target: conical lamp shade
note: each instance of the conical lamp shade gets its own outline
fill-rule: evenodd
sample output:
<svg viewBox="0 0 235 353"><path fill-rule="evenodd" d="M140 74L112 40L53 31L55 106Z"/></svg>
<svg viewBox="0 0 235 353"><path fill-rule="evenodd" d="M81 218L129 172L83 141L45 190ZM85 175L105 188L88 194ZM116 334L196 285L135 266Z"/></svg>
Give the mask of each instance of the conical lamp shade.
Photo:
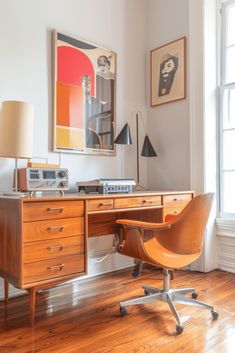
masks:
<svg viewBox="0 0 235 353"><path fill-rule="evenodd" d="M145 157L153 157L157 156L157 154L154 149L147 135L146 134L144 141L143 147L142 150L141 155Z"/></svg>
<svg viewBox="0 0 235 353"><path fill-rule="evenodd" d="M130 128L128 124L126 123L125 125L119 134L116 138L114 142L116 144L121 144L128 145L132 144L131 134L130 132Z"/></svg>

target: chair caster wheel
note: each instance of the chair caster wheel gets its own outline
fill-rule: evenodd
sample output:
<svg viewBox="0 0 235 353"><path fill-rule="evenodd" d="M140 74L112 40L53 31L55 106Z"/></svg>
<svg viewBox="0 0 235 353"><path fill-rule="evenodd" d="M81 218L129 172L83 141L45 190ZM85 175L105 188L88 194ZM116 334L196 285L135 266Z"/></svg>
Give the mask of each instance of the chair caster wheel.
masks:
<svg viewBox="0 0 235 353"><path fill-rule="evenodd" d="M144 289L144 295L146 296L150 295L150 292L146 289Z"/></svg>
<svg viewBox="0 0 235 353"><path fill-rule="evenodd" d="M135 270L132 272L132 276L135 278L139 277L141 274L142 273L137 270Z"/></svg>
<svg viewBox="0 0 235 353"><path fill-rule="evenodd" d="M211 311L211 312L213 320L216 320L218 318L219 314L219 312L214 310Z"/></svg>
<svg viewBox="0 0 235 353"><path fill-rule="evenodd" d="M120 305L120 316L122 317L127 315L128 313L127 309L125 307L121 307Z"/></svg>
<svg viewBox="0 0 235 353"><path fill-rule="evenodd" d="M181 334L183 332L184 328L182 325L178 325L177 323L176 328L176 330L177 334Z"/></svg>
<svg viewBox="0 0 235 353"><path fill-rule="evenodd" d="M192 294L192 298L195 299L199 298L198 297L198 293L197 292L193 292Z"/></svg>

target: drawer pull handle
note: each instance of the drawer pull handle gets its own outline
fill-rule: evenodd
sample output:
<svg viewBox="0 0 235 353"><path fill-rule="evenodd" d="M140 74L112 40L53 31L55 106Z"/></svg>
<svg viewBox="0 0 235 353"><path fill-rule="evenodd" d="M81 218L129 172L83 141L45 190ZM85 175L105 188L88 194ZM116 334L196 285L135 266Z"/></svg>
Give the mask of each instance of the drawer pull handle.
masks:
<svg viewBox="0 0 235 353"><path fill-rule="evenodd" d="M112 206L112 203L110 202L102 202L104 203L99 203L98 207L99 205L99 207L106 206Z"/></svg>
<svg viewBox="0 0 235 353"><path fill-rule="evenodd" d="M60 245L58 246L49 246L46 248L50 251L56 251L54 250L63 251L64 249L64 245Z"/></svg>
<svg viewBox="0 0 235 353"><path fill-rule="evenodd" d="M173 201L180 201L180 199L174 198Z"/></svg>
<svg viewBox="0 0 235 353"><path fill-rule="evenodd" d="M50 266L47 268L50 272L54 272L61 271L64 269L64 264L59 264L61 265Z"/></svg>
<svg viewBox="0 0 235 353"><path fill-rule="evenodd" d="M155 201L153 200L143 200L142 203L153 203Z"/></svg>
<svg viewBox="0 0 235 353"><path fill-rule="evenodd" d="M47 208L47 211L50 212L57 212L62 213L64 209L64 207L59 207L61 208Z"/></svg>
<svg viewBox="0 0 235 353"><path fill-rule="evenodd" d="M60 232L63 231L64 227L64 225L60 225L62 226L50 226L46 229L50 231L59 230Z"/></svg>

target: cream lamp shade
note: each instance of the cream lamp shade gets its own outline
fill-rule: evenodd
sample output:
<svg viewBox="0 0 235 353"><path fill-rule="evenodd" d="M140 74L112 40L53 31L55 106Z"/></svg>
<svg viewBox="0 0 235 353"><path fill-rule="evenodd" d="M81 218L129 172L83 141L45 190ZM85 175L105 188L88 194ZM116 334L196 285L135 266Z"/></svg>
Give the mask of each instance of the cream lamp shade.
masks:
<svg viewBox="0 0 235 353"><path fill-rule="evenodd" d="M33 152L33 130L34 110L32 105L28 103L20 101L4 101L2 104L2 116L0 120L0 156L3 157L25 159L32 158Z"/></svg>

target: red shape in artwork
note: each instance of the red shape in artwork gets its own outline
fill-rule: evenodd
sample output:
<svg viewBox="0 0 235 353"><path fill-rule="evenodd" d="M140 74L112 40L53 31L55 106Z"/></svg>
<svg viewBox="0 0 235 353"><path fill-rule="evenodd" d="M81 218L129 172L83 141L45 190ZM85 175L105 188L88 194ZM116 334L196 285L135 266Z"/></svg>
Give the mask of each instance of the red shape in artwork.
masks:
<svg viewBox="0 0 235 353"><path fill-rule="evenodd" d="M57 54L58 58L57 63L57 81L65 83L80 86L82 85L82 81L81 76L89 76L91 81L91 95L94 95L94 70L93 65L87 55L78 49L72 47L66 46L59 46L57 50Z"/></svg>

